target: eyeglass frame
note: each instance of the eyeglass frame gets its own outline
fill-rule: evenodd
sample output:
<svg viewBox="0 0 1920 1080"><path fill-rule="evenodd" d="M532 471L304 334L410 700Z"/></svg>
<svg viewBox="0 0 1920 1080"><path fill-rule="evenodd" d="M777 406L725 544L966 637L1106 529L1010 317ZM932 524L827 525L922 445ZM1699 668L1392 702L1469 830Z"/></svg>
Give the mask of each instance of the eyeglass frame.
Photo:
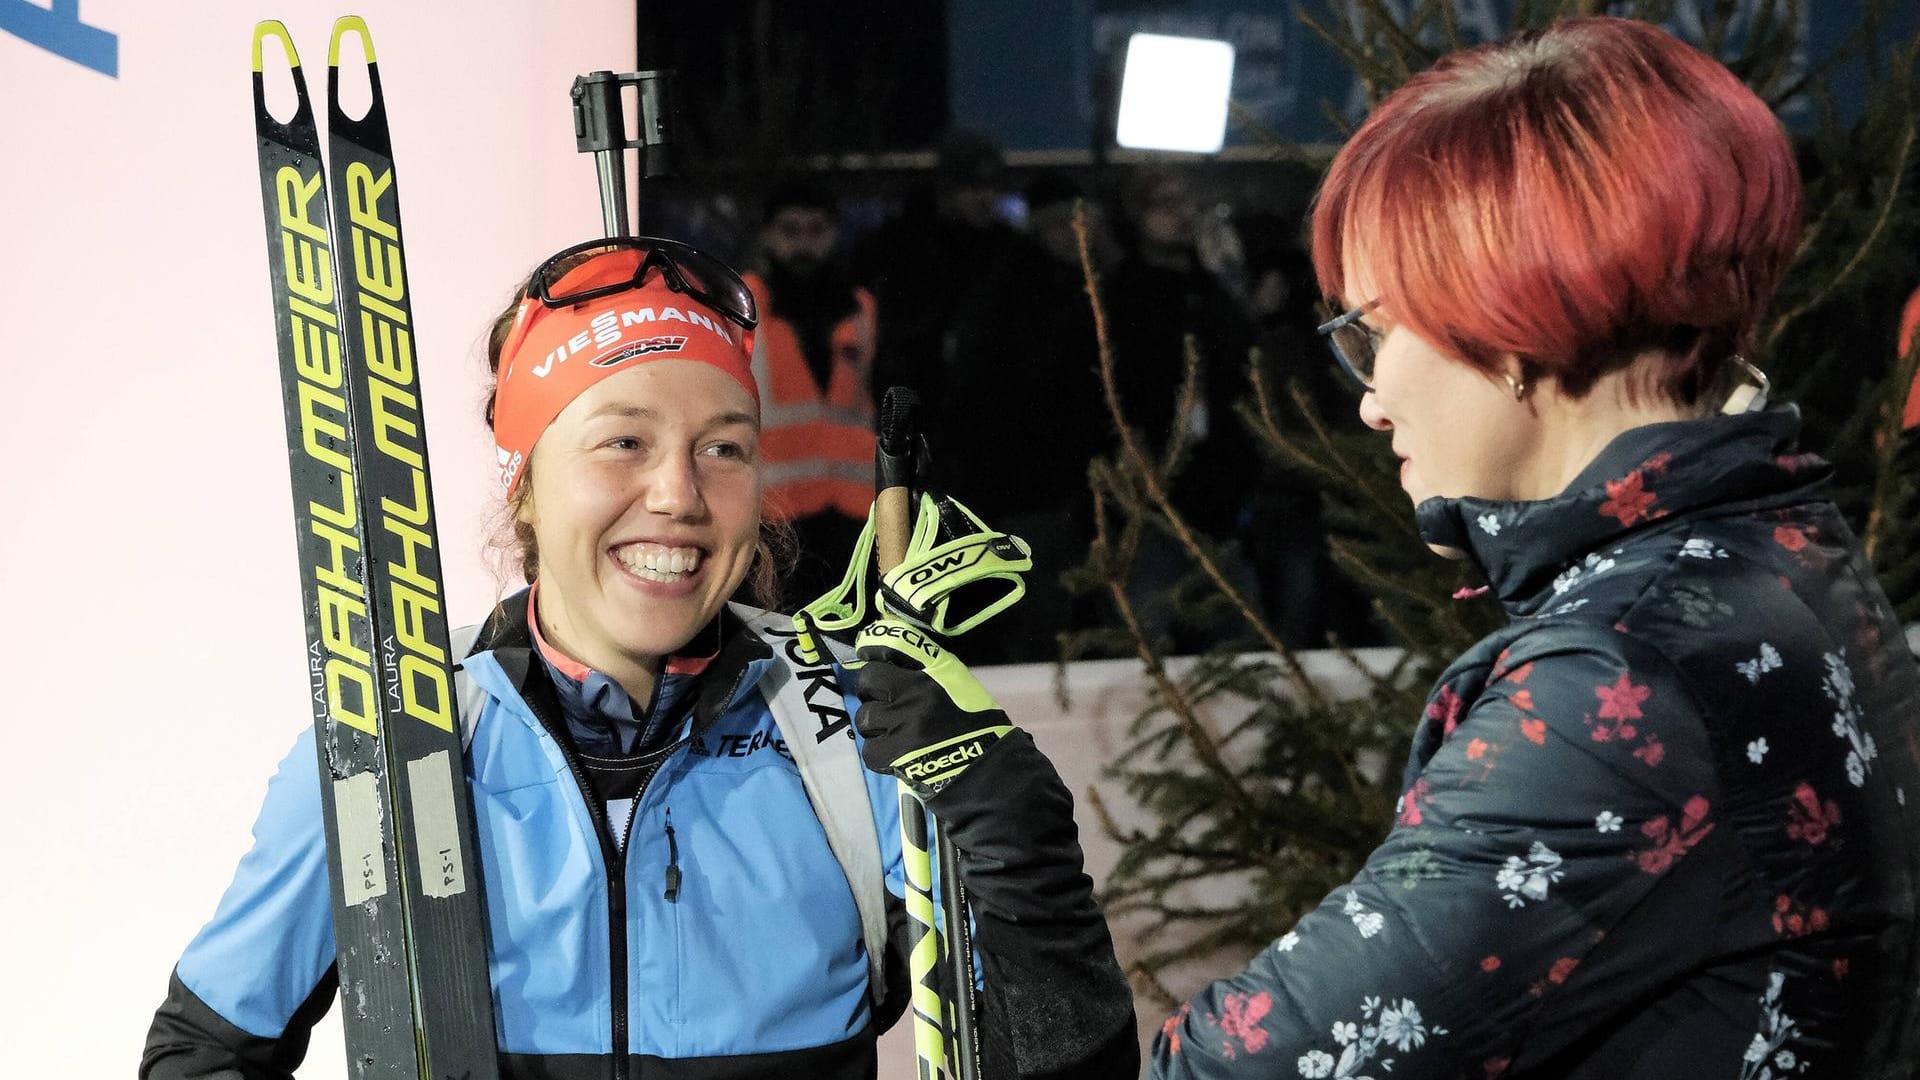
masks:
<svg viewBox="0 0 1920 1080"><path fill-rule="evenodd" d="M1743 355L1735 352L1729 360L1747 376L1748 382L1735 387L1724 404L1721 412L1731 414L1762 411L1766 408L1772 385L1766 374ZM1315 332L1327 338L1341 370L1367 393L1374 392L1371 384L1362 377L1339 343L1338 332L1358 322L1362 317L1380 306L1381 300L1377 299L1361 307L1353 309L1318 326Z"/></svg>
<svg viewBox="0 0 1920 1080"><path fill-rule="evenodd" d="M1360 307L1355 308L1316 327L1316 333L1326 338L1342 371L1366 393L1374 392L1371 383L1363 377L1340 344L1339 332L1358 322L1367 314L1378 308L1382 304L1382 299L1376 299Z"/></svg>

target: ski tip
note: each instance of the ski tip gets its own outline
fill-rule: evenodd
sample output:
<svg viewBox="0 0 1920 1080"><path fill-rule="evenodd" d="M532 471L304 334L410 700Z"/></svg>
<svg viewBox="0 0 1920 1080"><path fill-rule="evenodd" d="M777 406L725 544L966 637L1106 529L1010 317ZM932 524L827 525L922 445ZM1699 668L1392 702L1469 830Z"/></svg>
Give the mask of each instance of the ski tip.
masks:
<svg viewBox="0 0 1920 1080"><path fill-rule="evenodd" d="M334 23L329 48L329 66L338 68L342 38L349 32L356 33L362 43L365 63L371 65L376 62L375 53L370 33L364 19L359 16L342 16Z"/></svg>
<svg viewBox="0 0 1920 1080"><path fill-rule="evenodd" d="M263 41L268 37L276 37L280 40L289 66L296 70L301 66L291 35L283 23L278 20L264 20L256 24L252 45L252 69L255 74L263 73Z"/></svg>

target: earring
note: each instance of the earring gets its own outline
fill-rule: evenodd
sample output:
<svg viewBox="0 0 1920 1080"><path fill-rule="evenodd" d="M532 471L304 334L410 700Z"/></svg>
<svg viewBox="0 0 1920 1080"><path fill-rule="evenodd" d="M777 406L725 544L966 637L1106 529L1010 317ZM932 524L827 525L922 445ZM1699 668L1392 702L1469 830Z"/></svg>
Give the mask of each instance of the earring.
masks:
<svg viewBox="0 0 1920 1080"><path fill-rule="evenodd" d="M1741 383L1730 394L1721 411L1725 414L1735 414L1758 411L1765 409L1771 382L1765 374L1742 355L1734 354L1729 360L1744 373L1749 381Z"/></svg>
<svg viewBox="0 0 1920 1080"><path fill-rule="evenodd" d="M1504 377L1512 392L1516 402L1522 401L1526 392L1527 386L1524 380L1517 379L1509 372Z"/></svg>

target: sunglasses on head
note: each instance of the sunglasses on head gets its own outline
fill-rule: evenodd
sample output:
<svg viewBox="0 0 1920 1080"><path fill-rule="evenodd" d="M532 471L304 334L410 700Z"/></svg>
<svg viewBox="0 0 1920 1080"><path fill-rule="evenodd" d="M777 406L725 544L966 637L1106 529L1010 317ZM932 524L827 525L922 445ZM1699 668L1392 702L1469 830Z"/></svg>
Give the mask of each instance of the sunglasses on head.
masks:
<svg viewBox="0 0 1920 1080"><path fill-rule="evenodd" d="M739 275L721 261L686 244L660 237L610 237L574 245L547 258L535 270L498 356L513 357L530 330L539 310L563 308L642 287L649 272L657 270L672 290L685 295L751 332L757 325L757 306L751 293ZM625 252L639 252L632 273L623 279L591 285L567 285L568 276L596 259Z"/></svg>
<svg viewBox="0 0 1920 1080"><path fill-rule="evenodd" d="M757 308L751 293L739 275L719 260L684 243L659 237L611 237L574 245L547 258L534 272L528 284L528 299L537 299L549 309L568 306L641 287L649 271L658 270L673 290L685 294L750 331L757 326ZM599 257L626 251L642 253L631 276L624 280L566 289L565 280L573 271Z"/></svg>

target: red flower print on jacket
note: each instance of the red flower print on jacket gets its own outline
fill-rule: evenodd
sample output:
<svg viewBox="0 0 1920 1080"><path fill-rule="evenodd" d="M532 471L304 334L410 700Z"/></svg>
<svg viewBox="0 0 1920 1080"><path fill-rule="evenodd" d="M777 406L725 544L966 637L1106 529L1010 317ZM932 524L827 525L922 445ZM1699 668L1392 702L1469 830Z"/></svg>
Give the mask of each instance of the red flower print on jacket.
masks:
<svg viewBox="0 0 1920 1080"><path fill-rule="evenodd" d="M1642 872L1653 874L1663 873L1713 831L1715 824L1706 820L1711 805L1704 796L1695 795L1685 804L1680 822L1676 827L1668 817L1653 818L1642 826L1642 832L1653 842L1652 846L1635 853L1633 857Z"/></svg>
<svg viewBox="0 0 1920 1080"><path fill-rule="evenodd" d="M1181 1049L1180 1028L1191 1010L1191 1003L1186 1003L1181 1005L1178 1011L1167 1019L1163 1024L1162 1033L1167 1038L1169 1051L1174 1054L1178 1054Z"/></svg>
<svg viewBox="0 0 1920 1080"><path fill-rule="evenodd" d="M1470 740L1465 749L1464 755L1467 761L1478 766L1479 772L1472 780L1485 783L1498 766L1500 757L1505 749L1503 744L1490 742L1485 739L1476 737Z"/></svg>
<svg viewBox="0 0 1920 1080"><path fill-rule="evenodd" d="M1656 734L1648 734L1644 740L1642 745L1633 751L1633 755L1650 767L1657 767L1665 758L1665 748L1663 743Z"/></svg>
<svg viewBox="0 0 1920 1080"><path fill-rule="evenodd" d="M1781 893L1775 900L1772 923L1777 933L1787 937L1797 938L1825 930L1829 924L1829 915L1824 909L1817 907L1810 908Z"/></svg>
<svg viewBox="0 0 1920 1080"><path fill-rule="evenodd" d="M1549 985L1557 986L1565 983L1580 962L1577 957L1562 957L1554 963L1544 979L1531 983L1529 993L1534 997L1541 997Z"/></svg>
<svg viewBox="0 0 1920 1080"><path fill-rule="evenodd" d="M1510 692L1509 699L1515 707L1524 711L1531 711L1535 708L1530 689L1520 688ZM1535 666L1533 662L1528 662L1505 676L1505 681L1516 684L1524 683L1532 673Z"/></svg>
<svg viewBox="0 0 1920 1080"><path fill-rule="evenodd" d="M1423 805L1430 800L1430 785L1428 780L1422 776L1403 795L1396 819L1399 824L1407 826L1419 826L1423 821Z"/></svg>
<svg viewBox="0 0 1920 1080"><path fill-rule="evenodd" d="M1616 518L1622 526L1630 526L1656 516L1649 510L1658 497L1656 493L1645 490L1643 472L1636 470L1617 481L1608 480L1605 485L1609 498L1600 508L1600 514Z"/></svg>
<svg viewBox="0 0 1920 1080"><path fill-rule="evenodd" d="M1238 1039L1249 1054L1261 1052L1267 1044L1270 1035L1257 1024L1271 1009L1271 996L1267 991L1252 995L1228 993L1224 999L1224 1014L1219 1021L1219 1027L1230 1039ZM1228 1057L1236 1056L1230 1041L1225 1049Z"/></svg>
<svg viewBox="0 0 1920 1080"><path fill-rule="evenodd" d="M1819 846L1827 839L1829 831L1841 823L1841 814L1838 805L1830 800L1823 803L1809 783L1802 782L1796 788L1788 810L1787 834L1791 839L1802 840L1811 846Z"/></svg>
<svg viewBox="0 0 1920 1080"><path fill-rule="evenodd" d="M1442 686L1436 700L1429 703L1425 714L1427 718L1442 723L1442 736L1449 736L1458 727L1463 705L1463 699L1451 686Z"/></svg>
<svg viewBox="0 0 1920 1080"><path fill-rule="evenodd" d="M1595 742L1630 741L1638 735L1638 728L1630 722L1644 717L1641 707L1652 694L1651 685L1633 685L1629 675L1623 673L1613 685L1594 688L1594 693L1601 703L1596 717L1587 717L1591 737Z"/></svg>
<svg viewBox="0 0 1920 1080"><path fill-rule="evenodd" d="M1787 551L1797 553L1803 550L1808 546L1809 538L1807 531L1802 527L1782 525L1776 528L1774 532L1774 538L1776 543Z"/></svg>
<svg viewBox="0 0 1920 1080"><path fill-rule="evenodd" d="M1598 715L1604 719L1632 720L1643 718L1641 707L1650 697L1653 689L1648 685L1634 685L1628 674L1622 674L1614 685L1595 688L1595 695L1602 702Z"/></svg>

